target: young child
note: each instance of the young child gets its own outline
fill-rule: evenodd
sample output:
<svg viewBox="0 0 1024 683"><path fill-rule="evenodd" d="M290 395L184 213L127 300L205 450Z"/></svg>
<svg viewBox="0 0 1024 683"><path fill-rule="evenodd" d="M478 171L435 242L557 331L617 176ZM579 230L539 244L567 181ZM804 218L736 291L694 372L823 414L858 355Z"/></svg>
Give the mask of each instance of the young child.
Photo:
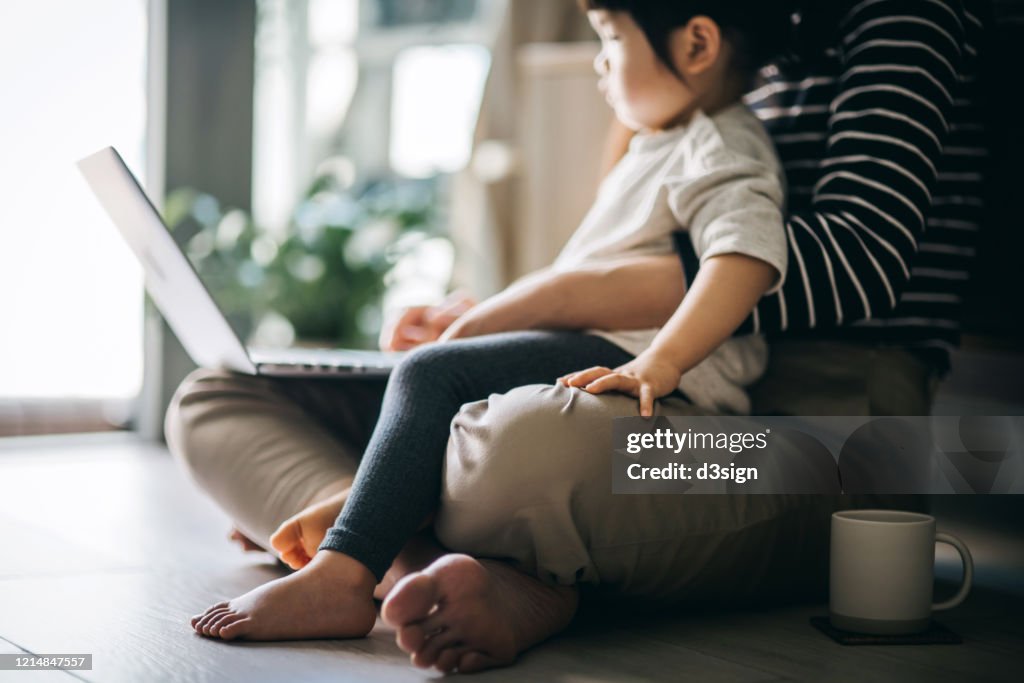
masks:
<svg viewBox="0 0 1024 683"><path fill-rule="evenodd" d="M557 377L589 391L625 391L639 397L643 414L653 414L654 399L679 389L692 401L711 410L741 412L749 408L742 387L763 369L766 348L760 338L729 339L763 294L779 283L786 269L782 214L782 175L771 145L757 120L739 103L754 69L771 54L762 36L777 41L786 31L788 15L765 0L589 2L584 5L603 45L597 65L608 100L621 120L639 131L628 152L603 183L593 208L552 268L533 275L461 315L445 332L443 343L422 345L411 352L390 376L378 421L351 487L286 521L270 541L286 563L300 571L210 608L191 622L197 633L221 638L280 639L364 636L375 623L374 588L437 504L450 422L463 404L527 384L550 383ZM687 230L703 263L681 306L662 330L566 332L522 331L523 311L561 313L538 285L569 272L629 255L671 252L673 231Z"/></svg>
<svg viewBox="0 0 1024 683"><path fill-rule="evenodd" d="M767 363L767 346L760 336L729 338L768 289L780 286L786 270L787 248L783 225L784 175L771 141L758 119L738 98L749 86L750 67L757 62L748 36L724 33L709 16L691 18L687 30L667 34L662 27L674 25L681 8L675 3L632 3L625 0L584 0L603 47L595 65L601 77L601 88L620 121L639 132L632 140L628 152L602 183L596 204L555 261L554 270L574 269L589 263L632 255L673 252L672 233L680 227L686 231L702 264L682 304L663 329L606 332L591 330L637 357L614 371L598 367L564 376L563 383L597 393L614 389L639 397L641 415L652 415L654 399L678 389L693 403L723 412L749 413L750 407L744 388L760 377ZM741 9L753 13L746 21L767 17L759 31L774 31L769 2ZM655 56L681 54L682 60L662 62L666 69L651 68L649 50L660 45Z"/></svg>

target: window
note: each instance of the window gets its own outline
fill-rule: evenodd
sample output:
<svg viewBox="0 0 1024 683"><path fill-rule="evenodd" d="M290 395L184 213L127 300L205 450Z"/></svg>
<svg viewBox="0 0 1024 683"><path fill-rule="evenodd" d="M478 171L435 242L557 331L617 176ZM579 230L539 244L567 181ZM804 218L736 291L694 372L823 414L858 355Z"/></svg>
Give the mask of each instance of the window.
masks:
<svg viewBox="0 0 1024 683"><path fill-rule="evenodd" d="M252 220L235 215L243 229L214 255L209 246L221 238L221 221L233 217L229 206L202 224L194 197L183 196L184 221L174 230L203 277L221 276L222 286L206 281L242 338L260 347L303 342L317 345L374 346L381 321L381 304L387 307L440 297L449 282L454 248L442 233L447 176L466 165L490 57L489 48L505 5L500 0L257 0ZM212 196L199 199L216 206Z"/></svg>
<svg viewBox="0 0 1024 683"><path fill-rule="evenodd" d="M489 62L489 53L480 45L446 45L406 48L397 55L394 63L391 117L390 165L394 172L402 176L427 178L457 171L466 165L471 153L472 135Z"/></svg>
<svg viewBox="0 0 1024 683"><path fill-rule="evenodd" d="M139 392L142 370L142 286L140 269L73 165L76 160L104 146L115 144L135 170L142 171L145 130L146 6L143 0L96 0L86 3L39 0L32 2L0 3L0 81L3 85L4 125L0 127L0 186L4 189L0 212L0 330L0 401L9 407L15 399L48 400L78 398L130 399ZM5 429L0 408L0 433Z"/></svg>
<svg viewBox="0 0 1024 683"><path fill-rule="evenodd" d="M494 0L258 0L254 176L254 217L262 226L284 225L300 197L325 163L347 167L353 182L386 178L430 178L459 169L468 159L471 137L489 63L489 49L506 3Z"/></svg>

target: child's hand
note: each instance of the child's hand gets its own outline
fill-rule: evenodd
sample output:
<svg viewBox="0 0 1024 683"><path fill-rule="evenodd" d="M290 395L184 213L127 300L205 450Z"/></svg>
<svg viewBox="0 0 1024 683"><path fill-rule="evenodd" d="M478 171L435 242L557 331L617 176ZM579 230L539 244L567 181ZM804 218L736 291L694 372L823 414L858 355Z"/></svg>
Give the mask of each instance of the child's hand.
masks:
<svg viewBox="0 0 1024 683"><path fill-rule="evenodd" d="M562 377L557 380L565 386L581 388L589 393L598 394L610 391L615 391L639 398L641 416L648 417L653 415L653 404L656 399L671 393L676 389L682 374L677 367L653 353L644 352L631 361L613 370L605 367L595 367L577 372Z"/></svg>

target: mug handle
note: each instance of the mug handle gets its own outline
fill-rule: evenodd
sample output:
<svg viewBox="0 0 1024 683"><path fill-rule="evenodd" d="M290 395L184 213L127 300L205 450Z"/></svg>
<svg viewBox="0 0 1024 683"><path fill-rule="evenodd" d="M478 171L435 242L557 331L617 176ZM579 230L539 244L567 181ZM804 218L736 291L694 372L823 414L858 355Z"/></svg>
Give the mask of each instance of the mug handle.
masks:
<svg viewBox="0 0 1024 683"><path fill-rule="evenodd" d="M933 612L952 608L962 603L969 593L973 579L974 568L972 555L964 542L950 534L940 532L935 535L936 543L945 543L954 547L958 552L961 558L963 566L963 577L961 586L955 595L949 599L932 605Z"/></svg>

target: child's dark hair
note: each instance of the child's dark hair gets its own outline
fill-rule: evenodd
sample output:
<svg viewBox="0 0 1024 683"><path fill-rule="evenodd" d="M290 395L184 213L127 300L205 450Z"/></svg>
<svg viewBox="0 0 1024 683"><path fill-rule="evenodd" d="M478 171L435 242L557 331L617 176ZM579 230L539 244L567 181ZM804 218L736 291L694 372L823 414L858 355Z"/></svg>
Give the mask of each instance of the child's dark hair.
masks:
<svg viewBox="0 0 1024 683"><path fill-rule="evenodd" d="M792 15L796 4L795 0L577 0L583 11L598 10L628 13L643 32L658 58L674 73L679 76L671 56L669 38L672 32L687 25L692 18L703 15L713 20L733 47L736 58L735 67L748 77L753 77L759 68L790 48L793 30Z"/></svg>

